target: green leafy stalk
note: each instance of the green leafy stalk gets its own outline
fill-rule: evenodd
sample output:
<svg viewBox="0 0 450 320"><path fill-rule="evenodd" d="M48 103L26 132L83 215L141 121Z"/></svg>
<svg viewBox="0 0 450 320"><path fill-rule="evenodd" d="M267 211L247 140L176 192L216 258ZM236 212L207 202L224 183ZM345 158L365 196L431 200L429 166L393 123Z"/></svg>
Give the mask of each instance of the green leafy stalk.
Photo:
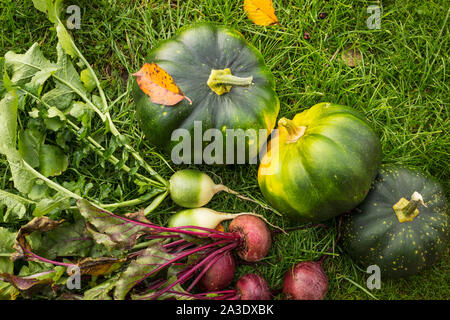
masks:
<svg viewBox="0 0 450 320"><path fill-rule="evenodd" d="M58 0L54 1L50 0L45 3L43 0L32 0L36 8L41 11L47 13L49 20L55 24L59 41L60 44L67 54L78 57L85 65L96 85L98 89L102 103L102 110L99 110L95 104L85 95L83 91L73 86L70 83L62 82L68 86L84 100L100 117L112 134L122 143L124 148L127 149L143 168L159 181L164 186L168 187L168 182L163 178L146 162L144 160L134 148L127 143L127 139L118 131L110 116L108 103L106 97L99 80L96 74L82 53L78 48L59 17L60 6L63 0Z"/></svg>
<svg viewBox="0 0 450 320"><path fill-rule="evenodd" d="M8 209L3 217L3 221L9 221L11 217L21 219L25 217L27 210L28 206L36 204L36 202L20 196L0 189L0 204L5 204Z"/></svg>
<svg viewBox="0 0 450 320"><path fill-rule="evenodd" d="M117 165L121 161L112 155L108 157L105 157L104 152L105 150L96 140L89 136L84 137L88 142L89 147L95 152L101 156L106 159L114 165ZM47 108L47 110L55 110L55 107L50 105L44 100L36 95L25 87L19 87L18 89L30 96L38 102ZM140 179L147 182L152 185L160 187L164 187L166 185L161 184L161 182L151 179L138 173L134 174ZM80 137L79 132L81 128L76 125L76 124L66 117L64 117L64 121L71 126L72 130L76 135ZM132 170L127 165L123 164L120 168L128 173Z"/></svg>

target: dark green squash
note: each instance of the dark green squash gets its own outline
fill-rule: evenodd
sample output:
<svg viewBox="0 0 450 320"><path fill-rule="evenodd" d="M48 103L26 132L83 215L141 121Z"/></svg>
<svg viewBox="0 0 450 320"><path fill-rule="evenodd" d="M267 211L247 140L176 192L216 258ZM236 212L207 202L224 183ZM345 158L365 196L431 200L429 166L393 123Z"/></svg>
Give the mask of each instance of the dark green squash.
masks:
<svg viewBox="0 0 450 320"><path fill-rule="evenodd" d="M278 121L278 131L270 141L265 155L261 161L258 173L258 181L262 193L271 205L295 223L324 221L352 209L364 200L377 173L381 162L381 146L378 137L365 118L363 114L352 108L330 103L320 103L298 114L291 120L283 118Z"/></svg>
<svg viewBox="0 0 450 320"><path fill-rule="evenodd" d="M403 277L415 274L439 261L448 246L449 235L448 220L448 207L445 195L441 187L437 182L423 174L406 168L396 167L382 169L370 193L356 211L346 216L343 222L343 244L346 250L355 261L365 268L371 265L378 265L381 270L381 278L394 278Z"/></svg>
<svg viewBox="0 0 450 320"><path fill-rule="evenodd" d="M227 139L227 129L243 129L234 133L245 140L245 151L237 146L237 138L231 136L230 141L234 141L234 151L235 157L230 157L231 161L235 161L236 155L246 155L245 163L255 159L260 148L266 141L268 136L274 128L279 109L279 101L275 91L274 79L258 50L248 43L238 31L228 27L202 23L183 28L176 36L160 43L152 49L146 62L155 62L171 75L177 85L193 103L184 100L173 106L156 105L146 96L134 81L133 94L137 110L137 117L147 138L151 143L164 149L170 153L173 149L178 157L179 150L174 148L181 140L179 136L172 142L172 133L177 129L186 129L190 133L192 152L196 152L189 158L182 158L192 163L195 157L199 162L204 148L216 139L214 137L194 149L194 124L204 133L209 129L218 129L223 136L223 152L229 151L233 146ZM258 134L260 129L266 130L265 135L251 136L246 130L251 129ZM214 163L227 163L225 156Z"/></svg>

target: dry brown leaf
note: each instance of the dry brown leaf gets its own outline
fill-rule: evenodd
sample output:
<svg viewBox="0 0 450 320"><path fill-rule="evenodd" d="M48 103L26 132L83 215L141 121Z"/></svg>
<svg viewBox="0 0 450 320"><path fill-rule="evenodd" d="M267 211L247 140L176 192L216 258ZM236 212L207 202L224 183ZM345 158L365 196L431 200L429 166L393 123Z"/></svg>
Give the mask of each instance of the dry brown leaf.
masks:
<svg viewBox="0 0 450 320"><path fill-rule="evenodd" d="M362 58L362 56L361 52L358 48L354 47L348 47L343 51L342 55L342 59L346 65L350 67L354 67L361 62Z"/></svg>
<svg viewBox="0 0 450 320"><path fill-rule="evenodd" d="M28 290L36 285L48 284L53 282L53 280L51 279L47 279L41 280L30 278L21 277L6 273L0 273L0 280L5 282L9 282L12 285L19 290L24 291Z"/></svg>
<svg viewBox="0 0 450 320"><path fill-rule="evenodd" d="M42 217L36 217L29 222L25 225L20 228L17 234L14 246L13 247L16 251L10 257L12 261L13 261L27 257L25 250L32 251L28 243L27 244L26 236L30 235L34 231L44 232L52 230L60 225L65 220L55 221L45 216Z"/></svg>
<svg viewBox="0 0 450 320"><path fill-rule="evenodd" d="M122 263L126 261L126 258L120 259L109 257L101 257L99 258L87 258L83 259L75 264L79 267L81 275L87 275L96 276L105 275L110 273L120 267Z"/></svg>

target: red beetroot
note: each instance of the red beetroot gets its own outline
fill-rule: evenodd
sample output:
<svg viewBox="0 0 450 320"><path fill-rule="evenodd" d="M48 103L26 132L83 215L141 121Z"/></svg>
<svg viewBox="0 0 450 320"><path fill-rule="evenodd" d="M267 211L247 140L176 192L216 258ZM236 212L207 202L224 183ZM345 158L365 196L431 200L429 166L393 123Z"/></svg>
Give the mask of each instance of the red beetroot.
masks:
<svg viewBox="0 0 450 320"><path fill-rule="evenodd" d="M175 281L167 282L173 278L158 280L150 286L151 293L140 298L154 300L168 293L200 299L210 298L214 300L231 299L270 299L270 292L266 282L261 280L250 282L244 277L235 290L218 290L210 292L195 294L190 292L212 266L222 257L236 249L241 258L249 262L259 261L268 253L271 243L271 234L264 221L252 214L243 214L233 219L229 227L229 233L205 227L190 225L174 227L165 227L145 221L135 220L129 217L117 215L94 206L87 202L77 201L81 212L95 220L106 217L115 218L117 225L130 224L130 228L137 226L145 228L147 239L170 239L169 243L155 242L155 251L170 255L169 259L164 258L152 265L153 269L135 281L135 285L140 283L149 277L173 265L186 267L177 272ZM31 252L27 252L27 257L59 265L63 263L46 259ZM130 253L129 257L139 259L144 256L149 248ZM188 288L181 291L176 290L176 285L183 285L194 277ZM131 288L126 291L120 293L119 299L125 298ZM216 294L212 297L208 296L212 293Z"/></svg>
<svg viewBox="0 0 450 320"><path fill-rule="evenodd" d="M239 278L236 284L236 289L237 293L241 300L271 300L272 296L268 285L265 279L255 274L245 274Z"/></svg>
<svg viewBox="0 0 450 320"><path fill-rule="evenodd" d="M237 250L239 257L248 262L255 262L264 258L267 254L271 245L271 234L266 224L262 220L255 216L251 215L241 215L232 220L229 226L228 231L232 233L238 233L242 239L242 244Z"/></svg>
<svg viewBox="0 0 450 320"><path fill-rule="evenodd" d="M221 290L228 286L234 278L235 272L235 260L233 256L229 251L226 254L222 256L209 267L206 271L202 277L199 282L199 286L204 290L209 291L216 291Z"/></svg>
<svg viewBox="0 0 450 320"><path fill-rule="evenodd" d="M316 262L312 261L308 261L306 262L302 262L296 265L286 273L283 284L283 291L287 299L294 300L323 300L328 290L328 278L323 270L321 261Z"/></svg>

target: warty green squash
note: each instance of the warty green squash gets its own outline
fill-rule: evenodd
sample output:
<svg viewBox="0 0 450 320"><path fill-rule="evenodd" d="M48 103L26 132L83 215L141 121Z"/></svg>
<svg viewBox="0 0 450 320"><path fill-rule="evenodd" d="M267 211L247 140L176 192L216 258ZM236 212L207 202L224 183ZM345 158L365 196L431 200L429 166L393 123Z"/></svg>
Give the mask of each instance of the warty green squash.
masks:
<svg viewBox="0 0 450 320"><path fill-rule="evenodd" d="M342 226L342 236L344 248L355 261L365 268L371 265L377 265L381 271L381 278L396 278L409 276L415 274L439 261L444 253L448 248L449 233L448 222L448 203L442 188L434 179L418 171L402 167L386 167L381 170L370 192L362 204L353 212L345 216Z"/></svg>

